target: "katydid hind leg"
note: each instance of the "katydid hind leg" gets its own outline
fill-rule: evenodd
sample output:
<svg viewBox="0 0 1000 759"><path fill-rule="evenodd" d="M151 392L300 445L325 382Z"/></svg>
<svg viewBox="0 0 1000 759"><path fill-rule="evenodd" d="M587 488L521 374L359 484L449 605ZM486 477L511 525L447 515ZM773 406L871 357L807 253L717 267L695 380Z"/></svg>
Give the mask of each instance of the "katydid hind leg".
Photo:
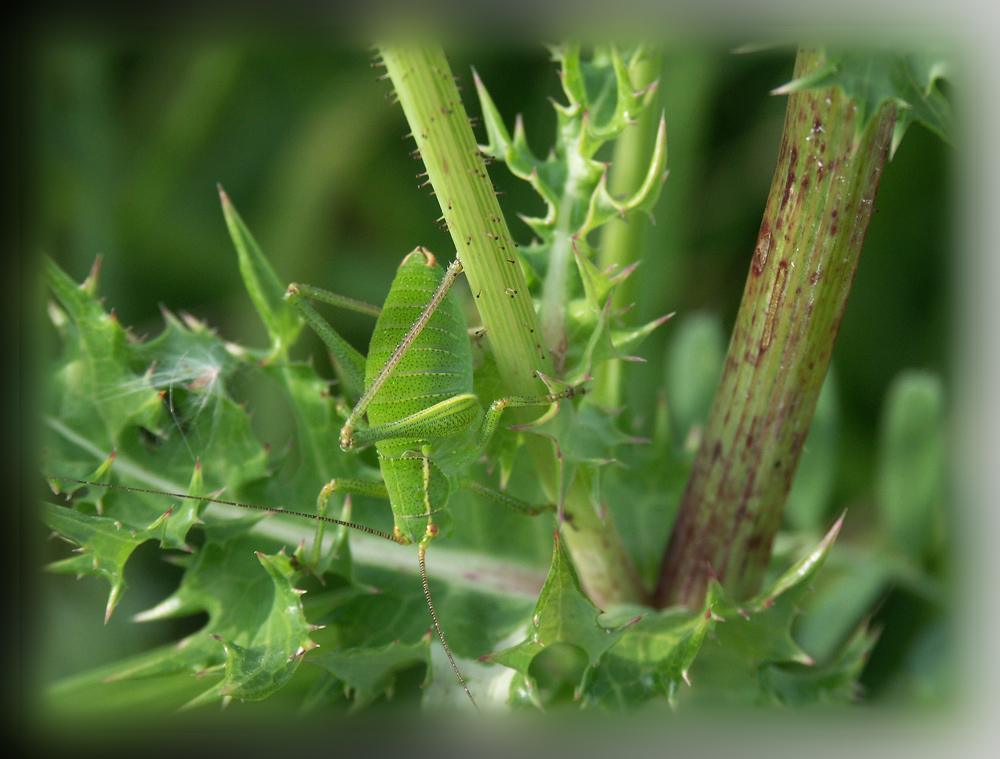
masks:
<svg viewBox="0 0 1000 759"><path fill-rule="evenodd" d="M462 270L461 262L457 258L446 270L440 283L421 313L367 387L364 394L359 400L342 428L340 442L343 450L350 450L357 445L354 431L358 422L366 412L373 399L391 375L447 295L452 285ZM436 266L433 254L422 248L418 248L409 255L419 253L424 256L429 266Z"/></svg>
<svg viewBox="0 0 1000 759"><path fill-rule="evenodd" d="M465 692L477 712L479 711L479 707L458 667L446 640L438 619L430 591L427 575L425 558L426 546L429 541L437 532L431 525L428 529L427 537L418 544L418 559L423 590L436 632L449 661Z"/></svg>
<svg viewBox="0 0 1000 759"><path fill-rule="evenodd" d="M413 439L432 439L446 437L456 434L469 427L480 413L480 406L475 394L460 394L444 400L427 408L388 423L377 426L353 430L353 443L356 447L380 441L402 438Z"/></svg>

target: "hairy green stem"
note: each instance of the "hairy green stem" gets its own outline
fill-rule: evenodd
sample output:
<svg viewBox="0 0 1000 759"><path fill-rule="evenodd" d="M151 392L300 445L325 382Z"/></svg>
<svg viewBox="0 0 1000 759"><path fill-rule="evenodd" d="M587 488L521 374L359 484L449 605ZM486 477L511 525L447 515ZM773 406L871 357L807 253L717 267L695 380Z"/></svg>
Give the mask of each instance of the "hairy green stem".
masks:
<svg viewBox="0 0 1000 759"><path fill-rule="evenodd" d="M551 372L551 359L539 337L538 322L525 280L514 253L514 244L500 207L443 50L437 45L382 45L379 49L409 124L427 174L427 182L440 203L444 218L473 292L502 376L515 395L541 395L543 386L533 371Z"/></svg>
<svg viewBox="0 0 1000 759"><path fill-rule="evenodd" d="M789 100L778 162L719 387L666 552L655 597L657 605L700 605L711 575L739 600L748 597L759 588L828 365L862 246L895 123L895 106L884 105L856 139L857 106L838 88L794 92ZM822 52L802 47L796 60L796 78L822 66Z"/></svg>
<svg viewBox="0 0 1000 759"><path fill-rule="evenodd" d="M537 373L554 374L550 347L542 338L542 332L524 276L513 250L513 242L444 53L438 45L385 44L378 47L409 123L431 185L464 268L503 381L512 395L537 396L548 392ZM562 531L585 590L598 606L637 601L643 597L638 576L608 515L599 515L589 501L589 484L578 477L567 496L565 506L571 524ZM526 438L537 473L550 496L559 491L550 443L530 434Z"/></svg>

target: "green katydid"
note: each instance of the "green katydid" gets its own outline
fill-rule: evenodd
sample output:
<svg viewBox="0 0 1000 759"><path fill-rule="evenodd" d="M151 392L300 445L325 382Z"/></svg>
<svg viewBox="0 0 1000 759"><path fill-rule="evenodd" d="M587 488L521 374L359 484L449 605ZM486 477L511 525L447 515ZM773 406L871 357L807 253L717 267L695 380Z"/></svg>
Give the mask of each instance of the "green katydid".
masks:
<svg viewBox="0 0 1000 759"><path fill-rule="evenodd" d="M388 498L394 517L394 534L388 537L403 545L416 542L423 588L438 636L469 698L475 702L448 648L429 594L425 564L425 550L434 537L450 528L452 516L447 506L451 491L464 486L526 514L535 515L542 510L442 468L431 455L430 440L450 437L472 425L481 411L473 391L472 358L466 322L457 302L449 295L450 287L463 269L458 258L443 272L430 251L418 247L404 258L377 321L366 359L342 340L302 296L342 306L344 300L316 288L292 284L284 296L320 336L337 359L352 386L366 388L340 431L341 448L346 451L372 443L376 444L383 483L334 480L323 489L321 504L335 491ZM498 426L501 414L508 407L548 405L583 391L573 388L540 397L509 396L494 401L486 412L474 445L460 457L471 461L482 455ZM370 423L364 429L355 426L366 412Z"/></svg>
<svg viewBox="0 0 1000 759"><path fill-rule="evenodd" d="M535 515L551 507L540 508L485 486L461 473L465 464L482 456L497 429L505 408L549 405L583 392L579 387L538 397L513 396L496 399L484 413L473 391L472 352L464 315L449 289L463 269L458 259L443 271L430 251L418 247L403 259L378 318L366 358L348 344L307 301L312 300L370 313L376 309L307 285L291 284L284 298L320 336L339 365L348 391L360 396L340 432L340 444L344 451L375 444L383 482L335 479L324 485L319 497L320 514L334 492L388 499L394 518L393 534L332 518L283 510L279 513L316 519L358 529L403 545L417 544L421 582L436 632L456 674L471 702L477 704L449 649L430 596L424 552L435 536L448 533L454 520L448 507L450 494L463 487L524 514ZM203 497L163 494L266 511L275 509ZM483 416L470 446L467 437L456 437ZM358 426L365 415L369 424Z"/></svg>

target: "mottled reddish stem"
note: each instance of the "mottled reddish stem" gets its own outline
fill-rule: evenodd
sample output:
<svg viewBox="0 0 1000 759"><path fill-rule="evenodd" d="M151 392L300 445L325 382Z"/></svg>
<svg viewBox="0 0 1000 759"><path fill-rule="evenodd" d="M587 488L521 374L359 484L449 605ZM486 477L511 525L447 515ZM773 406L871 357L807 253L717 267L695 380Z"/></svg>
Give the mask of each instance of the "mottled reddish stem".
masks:
<svg viewBox="0 0 1000 759"><path fill-rule="evenodd" d="M719 387L668 546L654 598L656 605L700 605L712 574L739 600L750 596L759 589L790 486L827 369L862 246L895 121L895 106L883 106L856 139L856 104L838 88L805 90L790 95L779 158ZM822 66L822 50L801 48L795 65L796 78Z"/></svg>

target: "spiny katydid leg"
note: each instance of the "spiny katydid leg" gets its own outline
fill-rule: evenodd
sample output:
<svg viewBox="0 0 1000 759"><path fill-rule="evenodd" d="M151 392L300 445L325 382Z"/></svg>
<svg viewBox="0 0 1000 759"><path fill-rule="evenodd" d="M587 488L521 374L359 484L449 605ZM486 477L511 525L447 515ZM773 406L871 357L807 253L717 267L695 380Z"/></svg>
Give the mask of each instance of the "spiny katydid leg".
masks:
<svg viewBox="0 0 1000 759"><path fill-rule="evenodd" d="M406 353L412 346L449 292L451 286L463 269L461 262L456 258L448 267L437 289L431 297L420 315L372 380L350 414L340 433L340 443L343 450L350 450L357 445L355 438L355 427L359 419L364 415L376 394L381 390ZM428 251L418 247L430 264L434 262L434 256ZM458 429L462 429L471 422L471 417L466 424ZM455 430L452 423L452 431L444 434L452 434ZM471 400L475 401L475 397L470 394Z"/></svg>
<svg viewBox="0 0 1000 759"><path fill-rule="evenodd" d="M463 393L452 397L402 418L373 427L351 430L350 449L384 440L401 439L429 439L447 437L458 433L467 428L479 414L480 406L477 397L470 393Z"/></svg>

